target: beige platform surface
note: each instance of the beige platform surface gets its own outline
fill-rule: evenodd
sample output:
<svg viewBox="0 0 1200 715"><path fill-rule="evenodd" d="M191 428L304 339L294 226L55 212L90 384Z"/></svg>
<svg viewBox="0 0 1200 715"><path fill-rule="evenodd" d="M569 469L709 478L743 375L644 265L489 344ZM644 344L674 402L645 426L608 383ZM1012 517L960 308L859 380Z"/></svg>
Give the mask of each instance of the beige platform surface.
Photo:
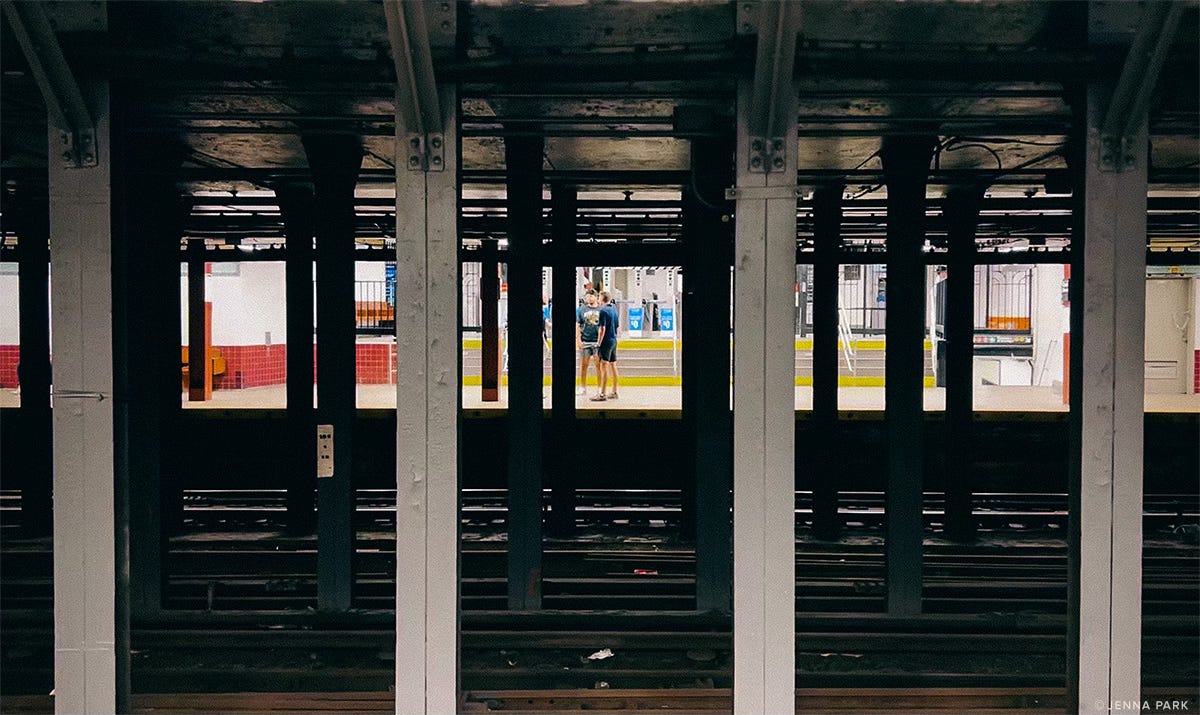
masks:
<svg viewBox="0 0 1200 715"><path fill-rule="evenodd" d="M1000 411L1065 412L1067 408L1062 402L1057 388L1018 386L980 386L975 389L975 409L979 411ZM588 399L595 387L589 388L589 395L576 397L576 409L614 411L680 409L680 388L676 386L630 386L620 389L620 400L594 403ZM286 407L285 386L277 385L239 390L216 390L211 401L184 404L185 408L250 409L260 408L277 409ZM885 387L839 387L839 410L883 410ZM1146 395L1145 408L1147 412L1200 412L1200 395L1153 395ZM395 407L395 385L358 385L356 402L360 408L390 409ZM507 401L507 388L502 388L499 402L483 403L479 386L465 386L463 390L463 408L469 410L504 409ZM925 410L940 411L945 408L945 389L928 387L924 392ZM796 410L811 410L813 389L808 386L794 387ZM16 407L21 403L18 391L3 388L0 392L0 408ZM544 405L550 407L550 388L546 386Z"/></svg>

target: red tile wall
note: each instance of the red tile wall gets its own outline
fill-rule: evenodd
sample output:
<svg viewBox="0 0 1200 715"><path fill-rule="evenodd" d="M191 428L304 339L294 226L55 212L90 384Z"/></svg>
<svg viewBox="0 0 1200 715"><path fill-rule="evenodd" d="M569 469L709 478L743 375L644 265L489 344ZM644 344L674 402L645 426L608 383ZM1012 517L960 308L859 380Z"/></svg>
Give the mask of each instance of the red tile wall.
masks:
<svg viewBox="0 0 1200 715"><path fill-rule="evenodd" d="M358 384L395 384L394 375L392 369L396 359L396 345L392 343L359 343L356 347L356 371Z"/></svg>
<svg viewBox="0 0 1200 715"><path fill-rule="evenodd" d="M0 345L0 388L14 388L18 386L17 371L17 365L19 361L20 348L19 345Z"/></svg>
<svg viewBox="0 0 1200 715"><path fill-rule="evenodd" d="M286 383L286 345L221 346L214 346L226 360L226 371L214 378L214 389L239 389Z"/></svg>
<svg viewBox="0 0 1200 715"><path fill-rule="evenodd" d="M286 345L277 344L269 346L214 346L226 360L226 373L214 377L214 389L240 389L270 385L286 384L287 377L286 354ZM392 367L396 359L396 347L394 343L358 343L356 347L356 375L358 384L394 384L395 378ZM5 357L3 351L6 346L0 346L0 386L5 386L4 379ZM316 348L314 344L314 380L316 380ZM12 372L15 387L15 357Z"/></svg>

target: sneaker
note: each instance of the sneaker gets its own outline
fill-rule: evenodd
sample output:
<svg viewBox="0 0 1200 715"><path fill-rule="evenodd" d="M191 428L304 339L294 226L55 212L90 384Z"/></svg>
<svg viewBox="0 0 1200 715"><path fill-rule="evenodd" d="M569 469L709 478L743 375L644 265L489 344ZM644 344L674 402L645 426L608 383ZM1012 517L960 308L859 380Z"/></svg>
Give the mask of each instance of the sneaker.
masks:
<svg viewBox="0 0 1200 715"><path fill-rule="evenodd" d="M607 401L605 395L601 393L597 393L590 398L591 401Z"/></svg>
<svg viewBox="0 0 1200 715"><path fill-rule="evenodd" d="M577 387L575 391L575 395L577 396L581 396L585 394L586 390L582 387Z"/></svg>
<svg viewBox="0 0 1200 715"><path fill-rule="evenodd" d="M618 399L618 395L615 391L607 396L607 399L611 400L615 400Z"/></svg>

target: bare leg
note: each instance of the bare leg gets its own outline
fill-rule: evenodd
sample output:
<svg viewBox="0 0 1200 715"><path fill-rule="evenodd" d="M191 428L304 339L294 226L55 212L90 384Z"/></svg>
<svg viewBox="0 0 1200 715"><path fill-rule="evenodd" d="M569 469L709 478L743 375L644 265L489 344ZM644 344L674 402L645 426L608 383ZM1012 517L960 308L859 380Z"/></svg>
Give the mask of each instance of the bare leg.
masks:
<svg viewBox="0 0 1200 715"><path fill-rule="evenodd" d="M609 363L598 359L599 379L599 388L598 392L602 395L606 394L606 387L608 379L608 367Z"/></svg>
<svg viewBox="0 0 1200 715"><path fill-rule="evenodd" d="M587 374L590 357L585 354L580 357L580 369L579 378L580 384L576 391L577 394L583 394L586 389Z"/></svg>
<svg viewBox="0 0 1200 715"><path fill-rule="evenodd" d="M608 372L611 377L612 392L611 395L615 397L618 393L618 374L617 363L614 361L606 364Z"/></svg>

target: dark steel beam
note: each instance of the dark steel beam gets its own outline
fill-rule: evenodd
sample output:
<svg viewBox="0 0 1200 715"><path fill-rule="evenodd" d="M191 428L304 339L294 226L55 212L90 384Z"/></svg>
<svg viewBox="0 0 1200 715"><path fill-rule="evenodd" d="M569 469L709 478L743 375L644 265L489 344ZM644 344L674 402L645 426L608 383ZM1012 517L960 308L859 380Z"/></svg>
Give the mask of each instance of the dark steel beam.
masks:
<svg viewBox="0 0 1200 715"><path fill-rule="evenodd" d="M187 304L189 359L188 401L201 402L211 399L213 387L211 362L208 358L211 338L211 316L206 307L206 264L203 246L199 241L191 241L187 252L188 278Z"/></svg>
<svg viewBox="0 0 1200 715"><path fill-rule="evenodd" d="M923 476L924 472L923 393L925 277L925 261L923 256L926 178L930 160L938 142L936 136L888 138L880 150L888 188L886 319L885 416L888 447L888 469L886 495L886 576L888 613L894 615L910 615L922 612Z"/></svg>
<svg viewBox="0 0 1200 715"><path fill-rule="evenodd" d="M287 240L284 248L287 340L286 349L287 380L286 385L286 408L289 425L289 447L287 459L291 467L286 502L288 530L298 534L312 533L316 526L316 457L314 445L315 424L313 406L314 378L314 313L313 244L316 220L312 185L291 183L278 186L276 191Z"/></svg>
<svg viewBox="0 0 1200 715"><path fill-rule="evenodd" d="M732 595L732 542L731 509L733 424L729 405L730 347L730 289L733 242L732 208L724 199L724 189L733 184L731 137L692 141L692 164L695 180L683 194L683 267L682 328L681 407L684 435L684 453L691 462L687 471L693 475L683 494L685 529L694 529L696 548L696 610L730 611Z"/></svg>
<svg viewBox="0 0 1200 715"><path fill-rule="evenodd" d="M547 453L552 469L551 511L547 527L554 535L569 535L575 528L576 474L579 470L578 455L565 446L575 444L575 348L576 264L572 258L576 241L577 191L573 186L557 184L552 187L552 243L556 260L552 264L552 298L551 303L553 332L552 349L551 426L554 448Z"/></svg>
<svg viewBox="0 0 1200 715"><path fill-rule="evenodd" d="M333 429L333 475L318 479L318 609L324 611L345 611L351 608L355 538L354 526L353 429L356 404L355 310L354 191L363 154L361 140L353 135L304 135L303 140L314 183L317 303L317 423ZM314 434L311 449L316 450Z"/></svg>
<svg viewBox="0 0 1200 715"><path fill-rule="evenodd" d="M18 378L21 394L19 413L22 438L16 444L20 454L18 473L21 477L21 531L30 536L48 536L52 527L52 433L50 393L51 387L49 277L49 208L44 191L22 190L7 201L3 216L10 229L15 229L20 238L17 252L19 337Z"/></svg>
<svg viewBox="0 0 1200 715"><path fill-rule="evenodd" d="M543 140L539 137L508 137L505 142L509 231L508 270L509 301L508 332L509 375L508 434L508 607L513 610L537 610L541 608L542 584L542 491L543 477L542 402L543 398L541 316Z"/></svg>
<svg viewBox="0 0 1200 715"><path fill-rule="evenodd" d="M812 286L814 307L812 367L813 375L811 442L813 453L809 455L797 455L796 464L808 463L813 475L812 533L817 539L828 540L836 539L841 527L838 512L838 494L837 483L839 475L838 417L839 265L843 186L835 183L818 187L813 198L814 225L813 280Z"/></svg>
<svg viewBox="0 0 1200 715"><path fill-rule="evenodd" d="M500 285L499 268L500 264L497 241L493 239L485 239L478 253L478 259L481 263L480 282L481 317L481 381L482 401L487 402L498 402L500 393L500 368L499 311Z"/></svg>
<svg viewBox="0 0 1200 715"><path fill-rule="evenodd" d="M945 299L946 400L945 404L946 440L944 473L945 515L944 529L951 538L964 541L973 538L976 526L972 515L974 414L973 405L974 316L975 277L977 258L975 235L984 188L980 186L967 186L953 190L947 197L945 208L950 240Z"/></svg>

